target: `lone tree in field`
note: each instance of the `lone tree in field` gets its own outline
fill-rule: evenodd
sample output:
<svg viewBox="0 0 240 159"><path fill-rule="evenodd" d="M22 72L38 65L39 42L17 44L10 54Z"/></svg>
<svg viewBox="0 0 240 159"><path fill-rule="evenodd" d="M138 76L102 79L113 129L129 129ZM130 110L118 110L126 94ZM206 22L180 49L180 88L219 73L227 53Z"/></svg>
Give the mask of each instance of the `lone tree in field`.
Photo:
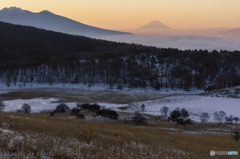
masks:
<svg viewBox="0 0 240 159"><path fill-rule="evenodd" d="M143 103L141 106L141 111L144 112L145 110L145 105Z"/></svg>
<svg viewBox="0 0 240 159"><path fill-rule="evenodd" d="M222 126L223 121L226 116L226 113L223 111L219 111L219 115L221 124L221 128Z"/></svg>
<svg viewBox="0 0 240 159"><path fill-rule="evenodd" d="M214 112L213 116L214 116L215 121L221 124L221 128L222 128L222 124L225 117L226 117L226 113L224 111L220 111L218 112Z"/></svg>
<svg viewBox="0 0 240 159"><path fill-rule="evenodd" d="M165 106L160 109L161 115L164 119L165 118L167 117L167 112L168 114L169 108Z"/></svg>
<svg viewBox="0 0 240 159"><path fill-rule="evenodd" d="M26 113L30 113L31 111L31 106L28 104L23 104L23 106L21 108L22 112Z"/></svg>
<svg viewBox="0 0 240 159"><path fill-rule="evenodd" d="M0 101L0 111L2 111L5 107L5 103L4 105L3 101Z"/></svg>
<svg viewBox="0 0 240 159"><path fill-rule="evenodd" d="M134 113L134 117L133 115L132 120L135 125L139 125L144 124L146 123L147 119L143 114L137 111Z"/></svg>
<svg viewBox="0 0 240 159"><path fill-rule="evenodd" d="M205 123L207 123L209 121L210 117L208 113L204 112L203 112L200 117L201 118L201 122L204 123L204 129L205 127Z"/></svg>

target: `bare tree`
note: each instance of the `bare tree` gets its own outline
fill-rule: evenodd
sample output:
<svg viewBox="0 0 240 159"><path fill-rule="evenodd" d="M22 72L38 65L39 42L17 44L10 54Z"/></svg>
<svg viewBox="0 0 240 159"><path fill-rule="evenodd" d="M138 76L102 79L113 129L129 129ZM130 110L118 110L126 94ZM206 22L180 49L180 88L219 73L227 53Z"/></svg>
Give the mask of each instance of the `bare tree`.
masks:
<svg viewBox="0 0 240 159"><path fill-rule="evenodd" d="M204 129L205 127L205 123L207 123L209 121L210 117L208 113L204 112L203 112L200 117L201 118L201 122L204 123Z"/></svg>
<svg viewBox="0 0 240 159"><path fill-rule="evenodd" d="M0 101L0 111L2 111L5 107L5 103L4 105L3 101Z"/></svg>
<svg viewBox="0 0 240 159"><path fill-rule="evenodd" d="M132 118L133 123L136 125L138 125L145 124L147 120L147 117L146 117L141 113L138 111L137 110L134 114L134 116Z"/></svg>
<svg viewBox="0 0 240 159"><path fill-rule="evenodd" d="M215 122L215 123L219 123L220 119L218 112L214 112L213 115ZM216 126L216 125L215 124L215 126Z"/></svg>
<svg viewBox="0 0 240 159"><path fill-rule="evenodd" d="M220 119L221 127L222 129L222 124L225 117L226 117L226 113L223 111L219 111L219 114L218 112Z"/></svg>
<svg viewBox="0 0 240 159"><path fill-rule="evenodd" d="M221 124L221 128L222 128L222 124L225 117L226 117L226 113L224 111L220 111L218 112L214 112L213 116L214 116L215 121Z"/></svg>
<svg viewBox="0 0 240 159"><path fill-rule="evenodd" d="M225 122L228 124L232 124L233 122L233 116L231 114L228 118L226 115L225 120Z"/></svg>
<svg viewBox="0 0 240 159"><path fill-rule="evenodd" d="M141 106L141 111L144 112L145 110L145 105L143 103Z"/></svg>
<svg viewBox="0 0 240 159"><path fill-rule="evenodd" d="M235 122L236 124L238 122L239 118L237 117L233 117L233 119Z"/></svg>
<svg viewBox="0 0 240 159"><path fill-rule="evenodd" d="M161 115L164 119L165 118L167 117L167 112L168 114L169 108L165 106L160 109Z"/></svg>

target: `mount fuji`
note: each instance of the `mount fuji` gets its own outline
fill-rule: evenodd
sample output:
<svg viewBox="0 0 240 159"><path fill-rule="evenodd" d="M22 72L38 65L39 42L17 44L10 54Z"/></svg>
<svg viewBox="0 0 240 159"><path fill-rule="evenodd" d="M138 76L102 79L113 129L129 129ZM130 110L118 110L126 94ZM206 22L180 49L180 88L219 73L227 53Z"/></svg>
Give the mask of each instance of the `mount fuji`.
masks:
<svg viewBox="0 0 240 159"><path fill-rule="evenodd" d="M171 29L171 28L165 25L159 21L158 20L154 20L156 21L153 21L149 23L148 24L141 27L138 29Z"/></svg>

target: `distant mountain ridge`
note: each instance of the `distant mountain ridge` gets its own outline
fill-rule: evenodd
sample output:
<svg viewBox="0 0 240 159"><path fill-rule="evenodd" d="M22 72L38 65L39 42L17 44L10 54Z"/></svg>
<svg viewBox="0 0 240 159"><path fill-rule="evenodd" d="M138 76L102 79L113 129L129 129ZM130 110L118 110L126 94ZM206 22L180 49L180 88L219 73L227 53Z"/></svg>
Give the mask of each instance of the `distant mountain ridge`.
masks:
<svg viewBox="0 0 240 159"><path fill-rule="evenodd" d="M237 29L233 29L225 31L218 33L218 36L226 38L240 38L240 28L235 28Z"/></svg>
<svg viewBox="0 0 240 159"><path fill-rule="evenodd" d="M45 10L38 13L34 13L26 10L21 10L23 9L15 7L11 7L9 8L3 8L0 12L0 21L5 22L9 22L15 24L23 25L32 26L39 28L61 32L71 34L76 34L80 35L93 37L95 36L99 36L118 35L131 34L131 33L116 31L99 28L87 25L70 19L50 12L50 11Z"/></svg>
<svg viewBox="0 0 240 159"><path fill-rule="evenodd" d="M172 29L169 27L157 20L156 20L154 21L153 21L149 23L148 24L143 26L137 29Z"/></svg>

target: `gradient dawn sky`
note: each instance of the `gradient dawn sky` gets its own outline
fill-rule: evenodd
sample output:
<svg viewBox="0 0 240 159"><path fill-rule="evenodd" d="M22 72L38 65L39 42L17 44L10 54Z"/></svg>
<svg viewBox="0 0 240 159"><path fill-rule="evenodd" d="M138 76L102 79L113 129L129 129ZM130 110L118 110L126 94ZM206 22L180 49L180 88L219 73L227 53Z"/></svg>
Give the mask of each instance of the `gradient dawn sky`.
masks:
<svg viewBox="0 0 240 159"><path fill-rule="evenodd" d="M240 28L240 0L1 0L0 8L15 6L27 10L34 12L39 12L43 10L48 10L56 14L61 15L80 22L90 25L108 29L121 30L130 29L134 29L144 25L154 20L158 20L170 27L176 29L203 28L225 27L234 28Z"/></svg>

